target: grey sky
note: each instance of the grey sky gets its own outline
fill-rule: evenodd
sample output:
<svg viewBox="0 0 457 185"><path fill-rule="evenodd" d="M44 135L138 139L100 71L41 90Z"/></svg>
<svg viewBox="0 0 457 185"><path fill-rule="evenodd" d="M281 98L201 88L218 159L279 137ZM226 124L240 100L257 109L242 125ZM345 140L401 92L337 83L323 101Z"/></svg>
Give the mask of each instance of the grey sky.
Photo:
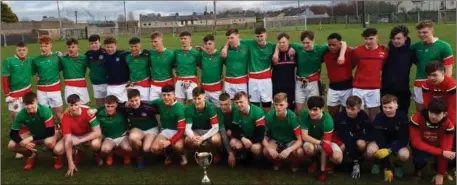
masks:
<svg viewBox="0 0 457 185"><path fill-rule="evenodd" d="M106 15L107 20L113 20L117 18L119 14L123 14L123 1L59 1L59 5L61 10L61 16L74 20L75 18L75 11L78 11L78 20L91 20L90 14L94 15L94 19L104 20ZM126 1L126 6L127 16L131 10L137 20L140 14L155 13L161 13L162 16L177 12L181 15L188 15L195 11L200 13L204 12L206 6L208 7L208 11L213 11L213 1ZM8 4L9 4L20 20L26 19L37 20L41 20L42 16L58 16L57 5L56 1L3 1ZM217 1L217 5L216 10L220 10L239 7L245 9L259 8L265 10L273 10L291 6L297 6L297 1ZM329 1L301 1L300 5L323 4L327 4Z"/></svg>

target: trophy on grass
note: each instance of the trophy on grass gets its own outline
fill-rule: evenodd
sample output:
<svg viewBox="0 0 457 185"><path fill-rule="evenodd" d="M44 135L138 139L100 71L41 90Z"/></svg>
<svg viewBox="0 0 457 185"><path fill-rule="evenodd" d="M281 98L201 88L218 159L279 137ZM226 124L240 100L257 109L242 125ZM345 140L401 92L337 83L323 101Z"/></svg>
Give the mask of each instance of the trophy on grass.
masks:
<svg viewBox="0 0 457 185"><path fill-rule="evenodd" d="M211 182L207 175L207 171L206 169L211 165L213 157L212 153L208 152L196 152L195 155L195 159L196 161L199 165L201 167L204 169L204 176L201 182L201 184L211 184Z"/></svg>

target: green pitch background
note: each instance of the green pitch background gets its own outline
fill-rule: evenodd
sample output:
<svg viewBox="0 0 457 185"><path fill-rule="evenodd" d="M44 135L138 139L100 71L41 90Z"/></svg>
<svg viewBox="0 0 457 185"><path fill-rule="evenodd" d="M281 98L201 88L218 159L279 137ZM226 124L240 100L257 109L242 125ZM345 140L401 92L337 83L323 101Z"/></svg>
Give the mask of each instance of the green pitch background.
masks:
<svg viewBox="0 0 457 185"><path fill-rule="evenodd" d="M196 165L193 159L189 158L190 163L187 168L183 169L177 165L164 167L161 162L148 163L144 169L140 170L133 166L124 166L120 160L111 167L105 166L99 167L95 165L89 152L86 152L86 157L78 167L79 171L71 178L65 178L66 162L64 168L58 171L52 167L52 158L50 152L40 152L38 160L34 169L30 171L23 171L24 162L14 158L14 154L7 151L8 135L11 124L10 116L2 93L1 105L2 115L1 145L2 153L1 157L2 183L7 184L147 184L199 184L204 171ZM286 165L278 171L274 171L270 168L259 169L255 167L249 167L239 166L235 169L231 169L223 165L212 165L207 173L214 184L317 184L316 179L306 173L306 164L298 172L292 173ZM340 33L350 46L356 46L364 42L360 35L363 29L355 26L348 27L344 25L310 25L308 28L316 32L316 44L325 44L327 36L334 31ZM370 165L365 165L361 175L361 179L355 180L351 179L349 174L343 173L332 174L328 176L328 181L324 184L383 184L383 176L382 172L378 175L370 175ZM436 26L436 36L450 43L455 54L456 48L456 24L442 24ZM387 43L389 39L389 33L394 24L385 24L381 25L374 25L378 30L381 43ZM395 184L411 184L412 165L410 161L405 167L405 177L401 179L394 179ZM170 34L166 34L164 40L165 46L172 49L180 47L179 37L174 37ZM15 54L15 46L1 48L2 61L7 57ZM202 45L202 38L210 32L193 33L193 45ZM225 43L225 32L218 32L216 36L217 49ZM120 37L118 41L118 49L128 49L128 37ZM66 51L66 46L64 41L55 41L53 51ZM35 56L39 54L39 46L35 44L29 44L29 56ZM242 39L253 39L253 30L242 30L240 34ZM293 42L299 42L300 31L287 31ZM427 167L426 178L419 184L429 184L433 174ZM80 40L81 54L88 49L88 40ZM418 40L413 24L409 24L411 35L413 42ZM141 40L144 48L151 48L149 38L144 36ZM276 43L276 35L280 32L268 32L268 40ZM322 69L322 80L327 83L326 69ZM416 69L414 65L409 79L414 79ZM410 108L409 115L415 110L414 102ZM92 87L89 85L89 92L92 97ZM34 80L32 88L36 89ZM447 184L456 183L447 181ZM295 30L291 28L282 30ZM91 105L96 105L93 100Z"/></svg>

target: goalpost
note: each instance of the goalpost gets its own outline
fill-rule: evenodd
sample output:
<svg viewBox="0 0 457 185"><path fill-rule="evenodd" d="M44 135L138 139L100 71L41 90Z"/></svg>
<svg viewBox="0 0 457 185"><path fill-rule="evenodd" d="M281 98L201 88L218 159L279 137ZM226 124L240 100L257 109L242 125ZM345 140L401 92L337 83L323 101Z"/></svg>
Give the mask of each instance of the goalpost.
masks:
<svg viewBox="0 0 457 185"><path fill-rule="evenodd" d="M272 17L264 17L264 28L268 30L269 31L291 31L306 30L307 28L307 16L305 15L302 15L298 16L292 16Z"/></svg>

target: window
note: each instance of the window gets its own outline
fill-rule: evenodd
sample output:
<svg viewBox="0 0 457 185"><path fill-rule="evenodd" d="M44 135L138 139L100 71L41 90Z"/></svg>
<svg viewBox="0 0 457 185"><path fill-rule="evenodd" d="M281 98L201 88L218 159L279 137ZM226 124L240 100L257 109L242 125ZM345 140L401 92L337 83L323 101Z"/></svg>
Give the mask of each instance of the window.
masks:
<svg viewBox="0 0 457 185"><path fill-rule="evenodd" d="M167 24L165 21L164 25L166 26Z"/></svg>
<svg viewBox="0 0 457 185"><path fill-rule="evenodd" d="M238 20L234 19L233 22L236 22Z"/></svg>
<svg viewBox="0 0 457 185"><path fill-rule="evenodd" d="M204 21L200 21L200 24L204 23L202 22Z"/></svg>
<svg viewBox="0 0 457 185"><path fill-rule="evenodd" d="M241 22L241 19L238 20Z"/></svg>
<svg viewBox="0 0 457 185"><path fill-rule="evenodd" d="M151 23L149 23L149 26L151 26Z"/></svg>
<svg viewBox="0 0 457 185"><path fill-rule="evenodd" d="M146 22L144 25L143 23L143 26L147 26Z"/></svg>

